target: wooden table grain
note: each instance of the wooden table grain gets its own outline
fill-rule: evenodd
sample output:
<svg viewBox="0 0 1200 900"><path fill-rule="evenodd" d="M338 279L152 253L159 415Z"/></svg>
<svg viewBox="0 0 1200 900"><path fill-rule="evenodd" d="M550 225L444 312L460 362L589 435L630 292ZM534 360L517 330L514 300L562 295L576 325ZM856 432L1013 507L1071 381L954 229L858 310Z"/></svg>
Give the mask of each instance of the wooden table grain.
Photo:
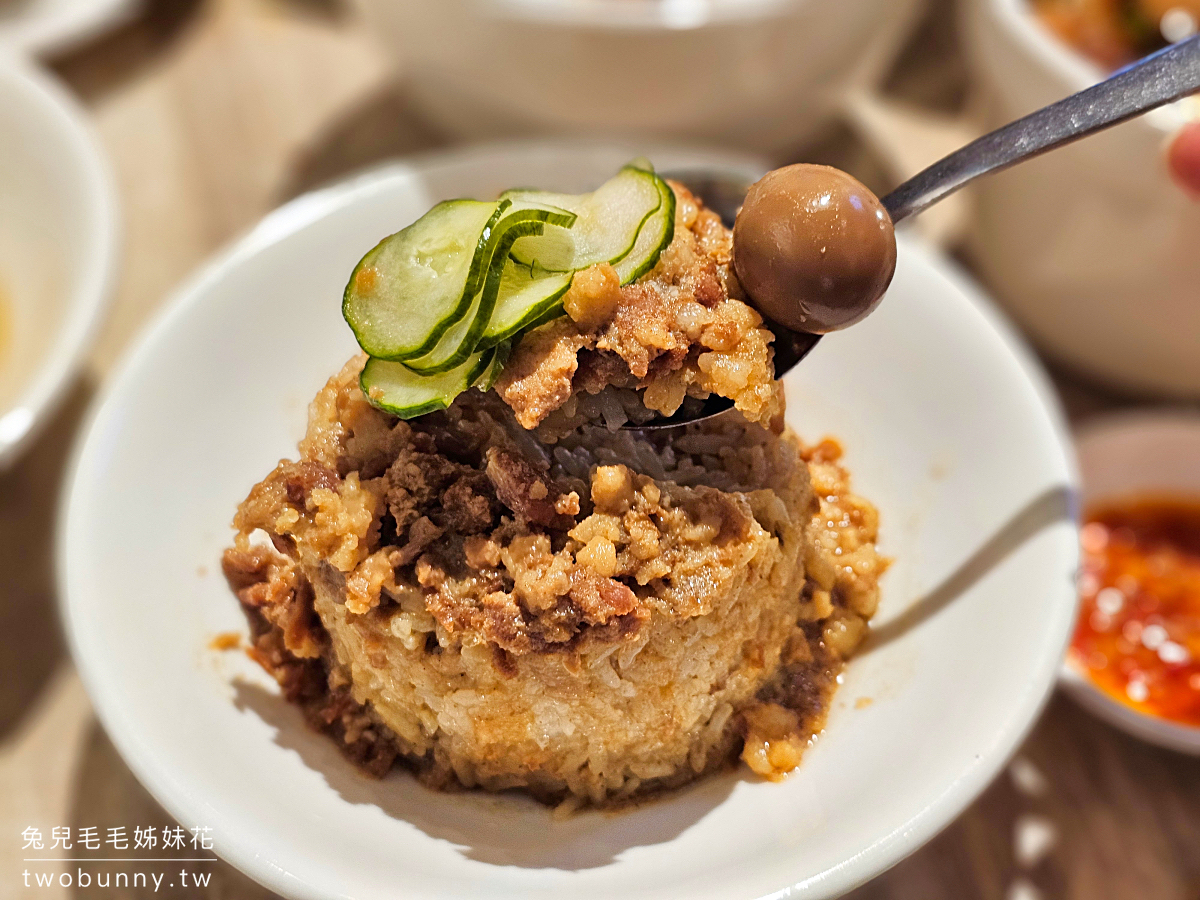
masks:
<svg viewBox="0 0 1200 900"><path fill-rule="evenodd" d="M97 724L70 663L56 615L52 563L54 511L68 452L91 396L135 333L197 264L285 199L378 160L446 145L446 139L410 111L392 68L345 8L329 0L156 0L134 22L53 65L88 107L115 170L124 207L125 250L115 304L85 371L49 428L13 470L0 475L0 768L0 897L70 895L72 888L24 888L21 833L27 826L171 825L169 818L130 774ZM850 896L862 900L1200 900L1200 761L1150 747L1105 726L1060 696L1054 698L1008 769L960 818L922 850ZM889 90L899 100L943 113L963 104L964 86L947 0L939 2L890 79ZM888 169L846 134L834 130L820 143L796 150L795 157L839 163L884 188ZM186 896L248 900L271 895L235 870L217 862L209 888L177 889ZM1081 417L1122 402L1060 374L1056 379L1070 413ZM125 898L152 894L153 888L92 888L74 893Z"/></svg>

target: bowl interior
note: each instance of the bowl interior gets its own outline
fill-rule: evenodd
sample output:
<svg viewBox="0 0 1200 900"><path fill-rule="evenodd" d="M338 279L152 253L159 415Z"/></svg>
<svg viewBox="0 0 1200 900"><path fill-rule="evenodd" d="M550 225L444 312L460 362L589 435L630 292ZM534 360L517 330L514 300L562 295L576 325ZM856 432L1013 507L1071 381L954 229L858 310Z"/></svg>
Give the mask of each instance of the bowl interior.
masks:
<svg viewBox="0 0 1200 900"><path fill-rule="evenodd" d="M74 106L53 83L15 64L0 64L0 463L5 459L58 389L76 360L107 293L115 226L112 196L106 170Z"/></svg>
<svg viewBox="0 0 1200 900"><path fill-rule="evenodd" d="M850 664L824 733L791 779L772 785L733 772L621 814L585 813L557 823L546 809L519 798L430 793L400 772L378 783L361 777L277 698L274 683L242 656L209 650L214 634L245 627L217 566L235 504L302 435L307 400L356 348L337 309L345 277L362 252L445 196L487 196L512 183L575 191L598 183L630 156L623 150L518 147L477 151L390 170L290 203L184 289L113 381L80 450L62 521L59 562L66 621L78 664L104 724L135 773L182 823L210 825L220 854L286 897L392 898L399 883L408 897L541 896L760 897L790 887L792 897L835 897L897 861L947 824L993 777L1035 717L1052 683L1074 612L1073 574L1077 563L1072 466L1057 413L1036 367L993 311L944 262L905 237L890 298L865 324L827 339L788 379L789 422L809 440L831 433L844 441L856 487L882 509L883 549L894 558L872 644ZM705 158L651 153L661 168L689 168Z"/></svg>
<svg viewBox="0 0 1200 900"><path fill-rule="evenodd" d="M1037 17L1032 0L968 0L972 3L984 5L990 8L990 20L996 27L981 37L989 44L1010 45L1018 51L1019 62L1002 53L995 58L1006 60L1004 77L1011 77L1013 87L1037 81L1037 89L1028 92L1029 108L1020 110L1023 114L1053 99L1042 95L1048 90L1054 92L1054 99L1082 90L1106 78L1109 73L1093 59L1058 36ZM1171 133L1181 125L1200 115L1200 107L1193 98L1186 98L1151 111L1132 121L1141 123L1126 128L1150 130L1155 133ZM1013 64L1032 66L1033 72L1013 71Z"/></svg>
<svg viewBox="0 0 1200 900"><path fill-rule="evenodd" d="M1081 427L1076 438L1082 477L1082 496L1085 504L1141 493L1172 492L1200 498L1200 414L1192 411L1160 410L1105 416Z"/></svg>
<svg viewBox="0 0 1200 900"><path fill-rule="evenodd" d="M138 4L138 0L0 0L0 48L10 48L23 53L56 53L64 51L129 15Z"/></svg>
<svg viewBox="0 0 1200 900"><path fill-rule="evenodd" d="M608 0L484 0L488 12L531 22L567 24L598 29L631 28L639 30L674 30L699 27L715 23L757 19L782 15L806 0L627 0L615 5Z"/></svg>

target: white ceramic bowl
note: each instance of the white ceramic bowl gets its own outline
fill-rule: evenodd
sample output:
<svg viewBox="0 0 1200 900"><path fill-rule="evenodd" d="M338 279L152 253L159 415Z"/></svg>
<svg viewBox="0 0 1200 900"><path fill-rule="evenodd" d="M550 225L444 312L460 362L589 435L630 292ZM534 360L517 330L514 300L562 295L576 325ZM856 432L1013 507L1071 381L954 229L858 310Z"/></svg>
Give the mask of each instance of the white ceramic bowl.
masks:
<svg viewBox="0 0 1200 900"><path fill-rule="evenodd" d="M110 174L81 108L54 80L26 65L0 56L0 333L0 424L0 468L10 461L48 415L81 360L112 288L118 240L117 203Z"/></svg>
<svg viewBox="0 0 1200 900"><path fill-rule="evenodd" d="M208 650L214 634L246 627L217 565L234 508L253 483L296 447L308 400L356 348L338 312L343 282L362 252L443 197L486 196L512 183L575 191L600 182L628 158L630 151L560 147L483 149L389 168L285 205L186 284L114 376L78 451L61 520L58 562L65 620L82 677L113 741L142 782L183 824L210 826L218 853L274 891L291 898L558 898L827 898L842 894L902 858L944 827L991 781L1035 718L1053 681L1074 615L1078 542L1071 511L1074 466L1052 395L1035 361L977 291L937 254L904 237L892 295L866 323L829 338L787 378L790 423L812 440L831 433L844 440L856 486L882 510L883 550L896 559L886 578L875 643L848 665L825 732L787 782L772 785L733 771L620 815L589 812L556 823L547 809L518 797L433 793L399 771L380 783L362 777L278 698L274 683L242 655ZM704 161L651 152L662 168Z"/></svg>
<svg viewBox="0 0 1200 900"><path fill-rule="evenodd" d="M926 0L619 0L357 0L357 6L385 49L392 54L412 94L431 118L458 136L473 138L550 133L688 138L761 151L784 151L814 132L835 110L846 87L874 83L885 71Z"/></svg>
<svg viewBox="0 0 1200 900"><path fill-rule="evenodd" d="M1084 506L1144 493L1178 493L1185 496L1200 497L1200 413L1190 410L1160 409L1104 415L1084 423L1075 434L1082 479L1082 498ZM1141 713L1114 699L1099 689L1068 661L1063 668L1061 683L1076 700L1108 722L1144 740L1179 751L1200 755L1200 729L1170 722Z"/></svg>
<svg viewBox="0 0 1200 900"><path fill-rule="evenodd" d="M1196 351L1200 325L1200 204L1171 182L1163 152L1169 137L1189 118L1200 118L1200 98L1192 98L979 182L972 250L986 280L1037 344L1068 365L1114 385L1133 390L1200 396L1200 356ZM989 126L993 128L1095 83L1105 73L1047 31L1033 16L1028 0L965 0L964 37Z"/></svg>
<svg viewBox="0 0 1200 900"><path fill-rule="evenodd" d="M140 0L0 0L0 52L6 49L28 54L51 55L65 52L133 15Z"/></svg>

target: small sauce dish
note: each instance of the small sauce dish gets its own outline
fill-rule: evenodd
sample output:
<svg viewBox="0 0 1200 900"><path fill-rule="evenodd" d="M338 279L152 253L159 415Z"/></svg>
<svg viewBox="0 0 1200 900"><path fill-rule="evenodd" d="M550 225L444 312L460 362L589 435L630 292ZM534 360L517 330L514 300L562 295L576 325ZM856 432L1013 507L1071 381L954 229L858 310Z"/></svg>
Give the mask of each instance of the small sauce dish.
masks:
<svg viewBox="0 0 1200 900"><path fill-rule="evenodd" d="M117 202L112 178L83 111L56 81L25 63L0 53L0 471L11 462L49 415L82 360L108 299L114 278L118 240Z"/></svg>
<svg viewBox="0 0 1200 900"><path fill-rule="evenodd" d="M1080 576L1081 605L1076 630L1060 679L1064 688L1087 709L1134 736L1173 750L1200 755L1200 661L1194 649L1200 644L1200 472L1200 412L1164 409L1114 414L1092 420L1077 430L1076 439L1083 484L1083 563Z"/></svg>

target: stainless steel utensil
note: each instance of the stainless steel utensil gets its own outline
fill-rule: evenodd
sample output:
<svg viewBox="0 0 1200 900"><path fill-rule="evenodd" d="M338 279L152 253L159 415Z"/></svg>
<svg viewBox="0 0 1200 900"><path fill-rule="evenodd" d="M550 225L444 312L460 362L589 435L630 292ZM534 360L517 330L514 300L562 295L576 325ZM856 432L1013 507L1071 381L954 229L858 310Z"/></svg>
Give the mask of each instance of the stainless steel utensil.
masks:
<svg viewBox="0 0 1200 900"><path fill-rule="evenodd" d="M1120 123L1200 90L1200 34L1171 46L1118 71L1101 82L983 136L923 170L881 199L896 224L940 201L981 176L1007 168ZM731 226L749 185L744 180L706 171L692 170L663 173L684 183ZM775 370L777 378L791 369L815 347L822 335L795 332L767 322L775 336ZM734 405L727 398L712 396L697 410L626 427L642 430L682 426L724 412Z"/></svg>

